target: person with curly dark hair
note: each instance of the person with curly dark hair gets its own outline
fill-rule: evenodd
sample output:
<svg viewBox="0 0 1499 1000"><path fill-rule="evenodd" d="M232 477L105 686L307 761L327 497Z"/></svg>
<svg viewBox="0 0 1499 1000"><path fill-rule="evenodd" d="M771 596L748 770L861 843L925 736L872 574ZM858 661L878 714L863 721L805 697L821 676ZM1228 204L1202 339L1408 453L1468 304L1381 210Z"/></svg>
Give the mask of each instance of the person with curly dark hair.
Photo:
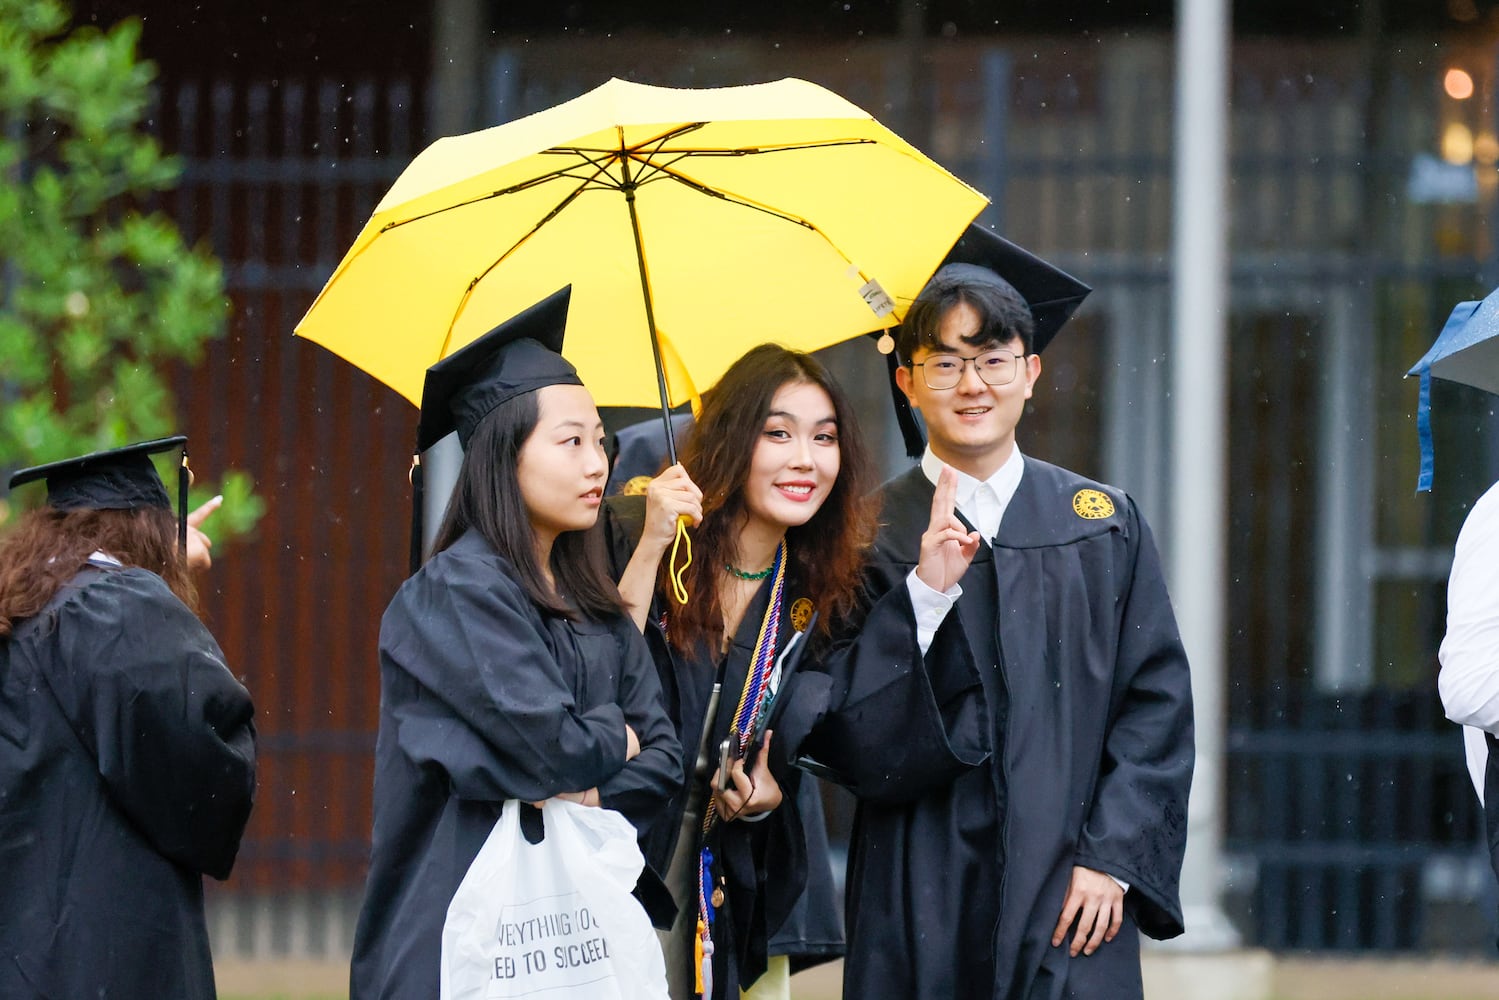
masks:
<svg viewBox="0 0 1499 1000"><path fill-rule="evenodd" d="M768 343L748 351L711 387L678 462L651 481L644 494L609 498L604 523L622 593L652 644L667 703L689 763L686 788L653 833L653 851L674 840L668 877L680 910L665 947L673 997L787 997L791 972L842 953L842 927L831 883L826 834L817 790L793 764L798 745L831 704L880 702L881 710L909 708L923 677L883 651L886 643L917 646L917 627L909 605L889 604L865 630L870 641L840 652L837 665L825 660L858 605L866 553L875 535L874 470L849 401L823 365L810 355ZM669 556L681 517L691 522L691 561L680 575ZM775 664L800 642L804 668L778 693ZM755 722L771 698L786 713L759 745ZM931 529L944 539L967 538L945 523ZM894 676L861 652L895 665Z"/></svg>
<svg viewBox="0 0 1499 1000"><path fill-rule="evenodd" d="M204 910L202 877L228 878L253 804L256 760L252 701L195 611L196 597L190 570L208 566L208 540L198 526L218 500L179 520L148 455L186 444L176 436L24 470L10 478L11 489L45 479L48 503L26 514L0 545L0 995L10 998L94 996L212 998L215 988Z"/></svg>

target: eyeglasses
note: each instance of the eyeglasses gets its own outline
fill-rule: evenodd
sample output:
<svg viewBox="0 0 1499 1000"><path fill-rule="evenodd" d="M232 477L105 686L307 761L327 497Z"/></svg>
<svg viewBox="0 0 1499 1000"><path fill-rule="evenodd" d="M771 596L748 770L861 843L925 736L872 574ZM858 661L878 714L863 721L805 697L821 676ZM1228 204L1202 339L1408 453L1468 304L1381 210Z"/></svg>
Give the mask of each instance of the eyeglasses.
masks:
<svg viewBox="0 0 1499 1000"><path fill-rule="evenodd" d="M921 368L923 379L928 387L935 390L943 390L955 387L961 381L968 362L972 362L975 370L982 381L991 386L1005 385L1014 380L1019 367L1014 363L1024 359L1025 355L1017 355L1008 350L1000 349L982 353L974 357L967 357L944 354L930 356L918 364L913 362L909 366Z"/></svg>

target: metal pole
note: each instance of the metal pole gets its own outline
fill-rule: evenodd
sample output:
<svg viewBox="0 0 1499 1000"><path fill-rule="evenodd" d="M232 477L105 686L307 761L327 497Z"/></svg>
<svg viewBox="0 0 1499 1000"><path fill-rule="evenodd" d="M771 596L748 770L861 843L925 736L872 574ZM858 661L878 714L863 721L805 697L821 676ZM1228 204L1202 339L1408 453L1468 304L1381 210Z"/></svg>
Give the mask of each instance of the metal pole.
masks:
<svg viewBox="0 0 1499 1000"><path fill-rule="evenodd" d="M653 308L653 303L636 204L637 185L631 180L630 171L631 158L621 142L619 159L626 202L635 246L649 341L653 356L669 463L673 465L677 463L674 429L671 418L670 401Z"/></svg>
<svg viewBox="0 0 1499 1000"><path fill-rule="evenodd" d="M1008 161L1008 146L1010 115L1010 96L1014 73L1013 59L1008 51L995 47L985 53L981 65L983 81L983 131L986 192L991 200L983 215L996 231L1005 233L1007 221L1005 212L1010 165Z"/></svg>
<svg viewBox="0 0 1499 1000"><path fill-rule="evenodd" d="M1171 589L1191 666L1196 730L1196 763L1188 816L1188 842L1181 890L1187 929L1181 946L1194 951L1218 950L1236 947L1239 941L1221 908L1225 705L1226 505L1225 452L1229 426L1227 383L1227 190L1230 36L1230 0L1178 0L1177 11L1173 218L1172 365L1172 490Z"/></svg>
<svg viewBox="0 0 1499 1000"><path fill-rule="evenodd" d="M445 136L463 133L474 128L480 104L480 41L484 19L480 0L438 0L433 12L433 86L429 117L438 136ZM435 444L423 457L424 492L423 531L424 547L430 549L456 482L463 452L454 433Z"/></svg>

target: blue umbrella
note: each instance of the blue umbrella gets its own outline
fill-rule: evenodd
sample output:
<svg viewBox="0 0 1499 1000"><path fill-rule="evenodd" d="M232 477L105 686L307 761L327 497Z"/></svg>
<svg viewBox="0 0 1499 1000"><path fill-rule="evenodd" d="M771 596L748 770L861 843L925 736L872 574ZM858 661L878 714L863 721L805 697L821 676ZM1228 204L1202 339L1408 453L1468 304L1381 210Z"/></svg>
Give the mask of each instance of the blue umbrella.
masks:
<svg viewBox="0 0 1499 1000"><path fill-rule="evenodd" d="M1419 376L1418 430L1421 450L1421 461L1417 491L1431 491L1434 462L1430 418L1430 382L1433 377L1469 385L1499 395L1499 289L1480 301L1461 302L1452 312L1437 339L1425 355L1407 372L1407 376Z"/></svg>

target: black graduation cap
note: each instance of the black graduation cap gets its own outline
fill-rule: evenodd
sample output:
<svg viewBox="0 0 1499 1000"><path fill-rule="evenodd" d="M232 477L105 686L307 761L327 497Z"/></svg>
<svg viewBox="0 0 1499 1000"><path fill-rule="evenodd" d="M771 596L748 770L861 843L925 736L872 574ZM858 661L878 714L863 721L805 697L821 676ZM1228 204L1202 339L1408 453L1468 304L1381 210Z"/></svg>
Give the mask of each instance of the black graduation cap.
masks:
<svg viewBox="0 0 1499 1000"><path fill-rule="evenodd" d="M171 510L173 505L149 455L181 448L178 497L179 541L185 552L187 491L190 479L185 436L178 435L128 445L20 470L10 476L10 490L35 481L46 480L48 505L58 510L97 510L155 508Z"/></svg>
<svg viewBox="0 0 1499 1000"><path fill-rule="evenodd" d="M413 573L420 564L422 489L419 455L456 429L461 445L466 449L477 425L495 408L510 399L552 384L582 385L575 368L561 356L571 292L571 284L546 297L435 364L426 371L417 436L417 456L413 462L414 507L411 546L411 566Z"/></svg>
<svg viewBox="0 0 1499 1000"><path fill-rule="evenodd" d="M571 292L570 284L523 311L427 369L424 383L417 446L423 452L455 429L465 449L477 424L498 405L515 397L551 384L582 384L574 367L561 356Z"/></svg>
<svg viewBox="0 0 1499 1000"><path fill-rule="evenodd" d="M943 263L917 296L917 302L929 292L956 281L1010 285L1026 302L1034 319L1033 350L1039 355L1091 291L1090 287L1060 269L977 223L971 223L946 256ZM900 363L894 351L886 351L893 399L908 457L916 458L922 454L925 442L907 398L895 383L895 372Z"/></svg>

